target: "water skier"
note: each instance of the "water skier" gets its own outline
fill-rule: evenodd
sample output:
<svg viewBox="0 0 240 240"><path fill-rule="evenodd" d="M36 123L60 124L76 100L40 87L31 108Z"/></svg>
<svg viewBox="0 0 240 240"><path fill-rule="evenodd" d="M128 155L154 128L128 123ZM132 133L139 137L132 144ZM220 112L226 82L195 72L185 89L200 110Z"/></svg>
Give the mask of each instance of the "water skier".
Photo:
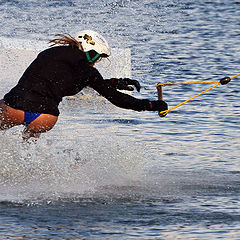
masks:
<svg viewBox="0 0 240 240"><path fill-rule="evenodd" d="M110 56L110 51L108 43L103 36L94 31L88 30L80 31L74 38L70 35L57 35L58 37L50 41L51 47L39 53L36 59L30 65L23 74L16 86L9 91L0 102L0 130L5 130L21 124L25 125L23 132L23 139L27 140L32 137L37 138L44 132L51 130L57 122L59 114L59 104L65 96L71 96L76 94L81 91L84 87L91 87L108 100L115 105L121 108L130 109L137 111L162 111L167 109L167 104L162 100L151 101L147 99L138 99L118 91L117 89L133 90L130 85L134 85L139 92L140 84L135 80L127 79L114 79L104 80L94 65L102 59Z"/></svg>

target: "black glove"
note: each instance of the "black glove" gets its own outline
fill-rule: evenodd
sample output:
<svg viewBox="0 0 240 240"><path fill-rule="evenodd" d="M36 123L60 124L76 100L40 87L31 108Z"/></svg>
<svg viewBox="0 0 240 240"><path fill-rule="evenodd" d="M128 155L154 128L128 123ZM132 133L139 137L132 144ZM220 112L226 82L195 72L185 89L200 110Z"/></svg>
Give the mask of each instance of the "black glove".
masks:
<svg viewBox="0 0 240 240"><path fill-rule="evenodd" d="M162 112L160 111L168 110L168 106L166 102L162 100L159 100L155 101L149 101L149 108L148 106L146 110L151 111L157 111Z"/></svg>
<svg viewBox="0 0 240 240"><path fill-rule="evenodd" d="M132 80L128 78L122 78L116 79L118 78L112 78L111 80L110 78L111 84L111 85L117 89L121 90L125 90L132 91L134 90L134 88L128 85L134 85L138 92L139 92L141 87L139 82L136 80Z"/></svg>

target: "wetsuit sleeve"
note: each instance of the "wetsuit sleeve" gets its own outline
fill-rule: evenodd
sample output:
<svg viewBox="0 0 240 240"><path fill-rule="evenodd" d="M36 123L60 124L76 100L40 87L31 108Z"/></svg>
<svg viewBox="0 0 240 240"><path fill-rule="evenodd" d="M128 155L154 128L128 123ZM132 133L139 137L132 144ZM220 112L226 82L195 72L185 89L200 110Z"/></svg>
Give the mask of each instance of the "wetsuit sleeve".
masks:
<svg viewBox="0 0 240 240"><path fill-rule="evenodd" d="M137 111L142 111L146 110L151 111L151 104L149 100L147 99L138 99L127 94L122 93L118 91L107 81L103 80L103 79L99 73L97 74L93 74L96 76L92 76L89 85L91 87L108 100L113 104L121 108L130 109Z"/></svg>

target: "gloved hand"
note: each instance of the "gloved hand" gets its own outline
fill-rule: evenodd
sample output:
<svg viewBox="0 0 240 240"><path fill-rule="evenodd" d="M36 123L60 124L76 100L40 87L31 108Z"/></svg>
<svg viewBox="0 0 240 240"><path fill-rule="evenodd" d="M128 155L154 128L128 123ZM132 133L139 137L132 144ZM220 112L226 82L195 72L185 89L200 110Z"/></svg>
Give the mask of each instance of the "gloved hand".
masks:
<svg viewBox="0 0 240 240"><path fill-rule="evenodd" d="M160 111L168 110L168 106L166 102L162 100L158 100L154 101L149 101L149 108L146 110L151 111L157 111L162 112Z"/></svg>
<svg viewBox="0 0 240 240"><path fill-rule="evenodd" d="M114 78L110 79L111 81L111 85L115 87L120 90L125 90L132 91L135 89L131 86L128 85L134 85L138 92L139 92L141 87L139 82L137 80L133 80L128 78L122 78L116 79L118 78Z"/></svg>

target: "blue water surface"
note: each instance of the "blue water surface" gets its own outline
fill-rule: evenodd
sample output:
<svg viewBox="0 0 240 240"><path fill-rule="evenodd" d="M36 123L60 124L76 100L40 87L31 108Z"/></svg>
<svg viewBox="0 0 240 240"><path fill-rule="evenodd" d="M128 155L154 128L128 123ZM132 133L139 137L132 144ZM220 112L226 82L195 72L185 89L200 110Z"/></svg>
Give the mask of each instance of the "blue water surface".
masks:
<svg viewBox="0 0 240 240"><path fill-rule="evenodd" d="M157 113L149 112L136 112L117 108L100 98L84 101L78 99L64 100L61 106L61 113L58 123L52 131L42 135L37 144L21 144L20 127L1 134L0 195L0 239L239 239L240 233L240 147L239 94L240 78L235 78L227 85L219 86L171 112L164 118L159 118ZM132 93L139 98L157 99L156 86L157 82L217 81L226 76L234 76L240 72L240 2L231 0L201 1L181 0L152 0L76 1L35 0L23 1L0 1L0 17L1 37L8 38L10 43L13 39L47 41L58 33L73 33L84 28L94 29L102 33L108 40L110 45L117 48L130 48L132 59L132 77L139 80L142 85L141 93ZM178 86L164 86L163 91L164 100L172 107L206 89L210 85L180 85Z"/></svg>

